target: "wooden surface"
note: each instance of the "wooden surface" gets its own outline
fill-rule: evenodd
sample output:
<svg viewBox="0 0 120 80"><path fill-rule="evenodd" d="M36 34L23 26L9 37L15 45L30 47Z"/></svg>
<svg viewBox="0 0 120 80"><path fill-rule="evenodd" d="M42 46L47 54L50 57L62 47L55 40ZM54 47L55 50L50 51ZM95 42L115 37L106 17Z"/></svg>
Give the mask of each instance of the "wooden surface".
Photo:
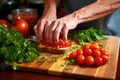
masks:
<svg viewBox="0 0 120 80"><path fill-rule="evenodd" d="M57 56L59 55L51 54L53 55L49 55L47 53L47 57L48 56L47 61L40 63L36 61L35 61L31 63L26 63L19 65L21 66L21 70L27 71L30 72L34 72L48 74L53 75L66 76L74 78L86 78L90 79L90 78L94 79L92 78L99 79L108 79L112 80L115 79L117 70L118 57L119 49L119 38L115 37L111 37L113 36L109 37L109 39L107 40L101 41L104 42L106 44L105 47L109 52L110 54L110 58L109 63L100 67L97 68L93 67L95 68L88 67L84 67L76 65L66 65L62 66L65 61L66 61L64 55L63 57L59 57L57 60L57 62L53 63L51 63L47 62L51 59L50 56Z"/></svg>

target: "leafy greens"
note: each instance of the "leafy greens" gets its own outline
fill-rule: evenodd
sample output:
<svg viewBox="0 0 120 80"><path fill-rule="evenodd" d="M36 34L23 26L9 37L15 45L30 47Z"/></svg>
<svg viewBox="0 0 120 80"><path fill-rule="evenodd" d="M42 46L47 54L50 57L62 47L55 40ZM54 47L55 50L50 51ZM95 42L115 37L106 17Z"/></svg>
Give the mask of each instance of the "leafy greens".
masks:
<svg viewBox="0 0 120 80"><path fill-rule="evenodd" d="M71 36L82 46L84 43L94 41L105 39L107 38L103 36L103 34L102 30L98 29L96 29L92 27L93 28L91 28L84 30L76 30L69 34L69 36Z"/></svg>
<svg viewBox="0 0 120 80"><path fill-rule="evenodd" d="M21 35L19 31L14 28L8 29L6 28L2 25L0 25L0 68L4 70L11 64L9 63L13 63L13 70L14 70L18 69L16 63L30 62L34 60L35 58L41 54L37 49L37 46L31 41L25 38Z"/></svg>

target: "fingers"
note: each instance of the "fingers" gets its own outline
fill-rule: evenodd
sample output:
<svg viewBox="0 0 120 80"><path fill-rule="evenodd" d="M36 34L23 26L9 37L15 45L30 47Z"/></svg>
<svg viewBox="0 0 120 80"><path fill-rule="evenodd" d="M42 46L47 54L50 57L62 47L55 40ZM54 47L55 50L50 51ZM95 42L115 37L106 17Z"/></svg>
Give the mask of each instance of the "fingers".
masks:
<svg viewBox="0 0 120 80"><path fill-rule="evenodd" d="M63 38L66 42L67 41L68 29L66 25L64 25L63 30Z"/></svg>
<svg viewBox="0 0 120 80"><path fill-rule="evenodd" d="M43 34L45 23L44 19L43 21L39 20L38 22L39 23L34 26L34 31L37 37L41 40L43 39Z"/></svg>
<svg viewBox="0 0 120 80"><path fill-rule="evenodd" d="M49 33L50 25L52 23L47 21L45 25L45 31L44 32L45 40L49 41L49 35L52 33Z"/></svg>
<svg viewBox="0 0 120 80"><path fill-rule="evenodd" d="M49 37L48 35L50 43L53 43L54 41L54 31L56 28L58 24L57 25L57 21L53 21L49 28Z"/></svg>

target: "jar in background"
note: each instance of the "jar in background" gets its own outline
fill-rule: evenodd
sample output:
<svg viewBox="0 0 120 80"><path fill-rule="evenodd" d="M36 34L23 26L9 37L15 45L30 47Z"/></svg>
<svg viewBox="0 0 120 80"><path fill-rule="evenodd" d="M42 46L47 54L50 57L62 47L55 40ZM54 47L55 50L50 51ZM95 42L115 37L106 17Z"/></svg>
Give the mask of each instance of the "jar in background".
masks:
<svg viewBox="0 0 120 80"><path fill-rule="evenodd" d="M12 16L13 23L15 23L17 19L23 19L27 21L30 27L30 31L33 35L34 31L33 33L33 28L37 21L37 16L38 18L37 14L37 10L36 9L28 8L24 8L22 9L17 9L13 10L11 14Z"/></svg>

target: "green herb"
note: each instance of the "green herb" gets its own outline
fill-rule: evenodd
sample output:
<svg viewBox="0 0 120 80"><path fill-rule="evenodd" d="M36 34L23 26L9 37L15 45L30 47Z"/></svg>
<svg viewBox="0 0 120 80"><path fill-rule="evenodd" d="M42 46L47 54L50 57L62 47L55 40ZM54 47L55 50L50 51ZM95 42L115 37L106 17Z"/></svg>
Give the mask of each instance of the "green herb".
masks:
<svg viewBox="0 0 120 80"><path fill-rule="evenodd" d="M41 57L39 60L38 58L38 62L44 62L46 60L45 57Z"/></svg>
<svg viewBox="0 0 120 80"><path fill-rule="evenodd" d="M84 43L94 41L105 39L106 39L103 35L103 34L102 30L96 29L92 27L93 28L91 28L84 30L79 30L73 31L73 32L69 34L69 36L73 36L74 39L82 46Z"/></svg>
<svg viewBox="0 0 120 80"><path fill-rule="evenodd" d="M76 63L75 59L71 59L69 60L68 60L64 63L70 65L71 65Z"/></svg>
<svg viewBox="0 0 120 80"><path fill-rule="evenodd" d="M104 43L99 43L99 46L104 47L105 46Z"/></svg>
<svg viewBox="0 0 120 80"><path fill-rule="evenodd" d="M13 68L13 70L18 70L19 69L19 65L16 63L14 63Z"/></svg>
<svg viewBox="0 0 120 80"><path fill-rule="evenodd" d="M46 62L51 63L52 63L56 62L59 57L60 56L51 56L49 61Z"/></svg>
<svg viewBox="0 0 120 80"><path fill-rule="evenodd" d="M20 32L14 28L8 29L6 28L2 25L0 25L0 62L1 60L0 66L2 69L6 69L9 65L11 62L19 62L17 63L29 62L33 61L35 58L41 54L37 49L37 48L36 44L29 40L23 37L21 33L20 35ZM15 64L12 65L14 66L17 64L13 65ZM15 69L15 67L12 68Z"/></svg>

